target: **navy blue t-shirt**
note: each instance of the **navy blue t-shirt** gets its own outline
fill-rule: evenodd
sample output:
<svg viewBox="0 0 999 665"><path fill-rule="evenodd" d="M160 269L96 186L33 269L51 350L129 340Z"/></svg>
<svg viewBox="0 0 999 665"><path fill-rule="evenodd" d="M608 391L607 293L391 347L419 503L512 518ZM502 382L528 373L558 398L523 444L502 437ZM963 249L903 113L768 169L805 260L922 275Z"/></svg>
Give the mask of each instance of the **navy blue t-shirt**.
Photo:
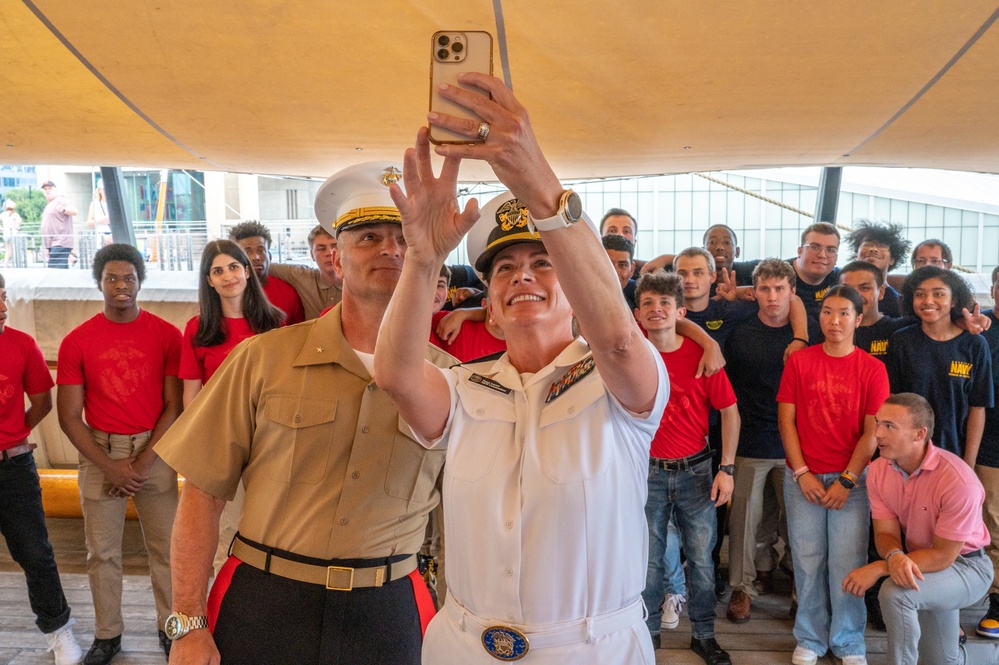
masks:
<svg viewBox="0 0 999 665"><path fill-rule="evenodd" d="M709 336L721 346L723 350L727 339L736 326L753 318L758 318L758 304L754 301L737 300L732 302L710 299L708 305L704 310L697 312L687 310L685 318L698 325L707 332Z"/></svg>
<svg viewBox="0 0 999 665"><path fill-rule="evenodd" d="M918 319L914 317L895 318L884 315L878 322L869 326L860 326L855 329L854 344L882 362L887 364L889 341L893 334L902 328L919 323Z"/></svg>
<svg viewBox="0 0 999 665"><path fill-rule="evenodd" d="M978 464L995 468L999 468L999 407L995 407L986 409L986 421L982 441L977 459ZM992 325L988 331L984 331L981 335L989 346L992 362L992 379L994 395L999 391L999 321L993 308L983 312L992 319Z"/></svg>
<svg viewBox="0 0 999 665"><path fill-rule="evenodd" d="M637 303L635 298L636 292L636 279L630 279L626 286L623 289L623 294L632 312L637 308Z"/></svg>
<svg viewBox="0 0 999 665"><path fill-rule="evenodd" d="M729 335L724 348L727 374L736 394L741 421L740 437L737 454L741 457L764 459L782 459L785 455L777 423L777 395L784 366L783 353L794 337L791 323L778 328L767 326L757 316L734 329ZM814 342L820 335L817 324L809 318L809 338Z"/></svg>
<svg viewBox="0 0 999 665"><path fill-rule="evenodd" d="M733 261L732 268L736 274L737 284L740 286L753 286L752 273L756 266L760 263L760 259L749 261Z"/></svg>
<svg viewBox="0 0 999 665"><path fill-rule="evenodd" d="M821 308L821 302L829 288L839 283L839 267L834 267L833 269L819 285L812 285L805 282L799 277L796 280L795 292L801 299L804 305L806 312L811 318L818 319ZM788 259L787 261L793 266L796 259Z"/></svg>
<svg viewBox="0 0 999 665"><path fill-rule="evenodd" d="M878 308L881 313L890 317L897 318L902 316L901 298L899 293L892 286L885 284L883 288L885 293L878 304Z"/></svg>
<svg viewBox="0 0 999 665"><path fill-rule="evenodd" d="M912 392L923 396L932 406L935 416L935 428L932 438L935 445L963 457L965 442L968 411L970 407L993 407L994 399L991 356L988 343L981 336L963 332L951 340L937 342L925 334L920 325L913 325L901 329L893 335L889 343L887 367L892 393Z"/></svg>

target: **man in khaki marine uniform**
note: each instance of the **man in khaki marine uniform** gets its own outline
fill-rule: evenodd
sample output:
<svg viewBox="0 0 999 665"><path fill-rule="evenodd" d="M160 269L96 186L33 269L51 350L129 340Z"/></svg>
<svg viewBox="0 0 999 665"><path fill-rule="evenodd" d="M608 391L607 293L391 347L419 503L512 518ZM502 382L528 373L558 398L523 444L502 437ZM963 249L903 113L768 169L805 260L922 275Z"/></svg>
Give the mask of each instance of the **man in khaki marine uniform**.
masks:
<svg viewBox="0 0 999 665"><path fill-rule="evenodd" d="M187 479L172 538L174 609L166 629L176 640L171 656L173 664L229 664L419 664L423 630L433 613L432 599L415 565L430 512L440 498L435 486L445 452L427 451L411 438L388 397L371 379L374 346L382 316L400 275L405 248L399 217L386 186L401 176L399 168L386 162L349 167L329 178L317 194L316 211L322 225L336 233L339 243L336 266L344 281L342 303L319 319L254 337L232 353L209 384L155 450ZM206 603L207 585L217 538L217 520L225 501L232 497L241 478L247 494L232 557L220 571ZM428 358L446 368L457 361L429 346Z"/></svg>
<svg viewBox="0 0 999 665"><path fill-rule="evenodd" d="M317 319L324 310L339 303L342 298L342 279L336 272L334 264L337 247L337 239L321 225L317 225L308 235L310 255L316 264L315 268L307 266L275 263L270 264L270 273L293 286L297 292L303 304L306 319Z"/></svg>

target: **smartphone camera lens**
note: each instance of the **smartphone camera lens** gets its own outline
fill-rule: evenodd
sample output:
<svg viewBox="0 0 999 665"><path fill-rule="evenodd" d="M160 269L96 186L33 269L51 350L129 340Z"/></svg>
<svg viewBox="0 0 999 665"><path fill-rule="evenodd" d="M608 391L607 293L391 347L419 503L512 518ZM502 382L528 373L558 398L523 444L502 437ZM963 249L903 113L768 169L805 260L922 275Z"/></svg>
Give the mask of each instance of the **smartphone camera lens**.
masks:
<svg viewBox="0 0 999 665"><path fill-rule="evenodd" d="M458 53L462 52L463 48L463 44L460 42L455 42L452 46L452 51L457 54Z"/></svg>
<svg viewBox="0 0 999 665"><path fill-rule="evenodd" d="M439 45L442 46L447 46L450 42L450 38L446 35L440 35L437 40Z"/></svg>
<svg viewBox="0 0 999 665"><path fill-rule="evenodd" d="M443 48L437 51L437 55L438 59L442 61L448 61L450 54L449 49Z"/></svg>

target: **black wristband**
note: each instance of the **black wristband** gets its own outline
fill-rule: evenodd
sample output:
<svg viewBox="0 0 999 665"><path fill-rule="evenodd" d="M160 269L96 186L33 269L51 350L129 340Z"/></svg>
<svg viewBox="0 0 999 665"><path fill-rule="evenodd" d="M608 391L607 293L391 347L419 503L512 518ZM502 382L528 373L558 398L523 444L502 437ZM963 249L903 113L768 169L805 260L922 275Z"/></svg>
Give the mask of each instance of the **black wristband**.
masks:
<svg viewBox="0 0 999 665"><path fill-rule="evenodd" d="M792 341L793 342L798 341L796 342L801 342L807 346L809 344L808 340L802 338L794 337Z"/></svg>

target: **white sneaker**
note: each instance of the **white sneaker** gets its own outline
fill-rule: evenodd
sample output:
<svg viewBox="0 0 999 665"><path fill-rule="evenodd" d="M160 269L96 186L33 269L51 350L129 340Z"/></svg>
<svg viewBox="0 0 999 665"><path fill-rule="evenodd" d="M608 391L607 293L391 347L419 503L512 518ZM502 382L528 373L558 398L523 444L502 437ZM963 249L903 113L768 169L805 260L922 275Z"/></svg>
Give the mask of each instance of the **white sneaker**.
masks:
<svg viewBox="0 0 999 665"><path fill-rule="evenodd" d="M801 646L796 646L792 655L791 661L792 665L816 665L818 658L818 654L812 650Z"/></svg>
<svg viewBox="0 0 999 665"><path fill-rule="evenodd" d="M671 630L677 628L682 608L682 604L686 602L684 596L680 594L671 594L666 597L663 607L663 612L661 622L661 630Z"/></svg>
<svg viewBox="0 0 999 665"><path fill-rule="evenodd" d="M842 665L867 665L866 655L851 655L849 656L844 656L841 660Z"/></svg>
<svg viewBox="0 0 999 665"><path fill-rule="evenodd" d="M83 652L76 639L72 630L72 626L76 623L75 619L70 619L63 627L54 632L45 635L49 645L48 651L54 652L55 662L56 665L73 665L80 662L83 657Z"/></svg>

